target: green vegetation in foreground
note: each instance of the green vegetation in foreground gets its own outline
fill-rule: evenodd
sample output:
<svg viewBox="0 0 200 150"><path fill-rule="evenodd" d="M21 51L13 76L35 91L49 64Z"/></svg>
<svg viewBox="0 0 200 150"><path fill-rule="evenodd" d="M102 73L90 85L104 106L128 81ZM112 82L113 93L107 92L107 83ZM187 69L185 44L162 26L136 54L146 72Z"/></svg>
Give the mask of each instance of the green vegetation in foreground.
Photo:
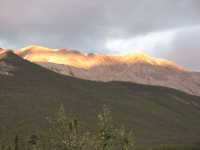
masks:
<svg viewBox="0 0 200 150"><path fill-rule="evenodd" d="M112 118L110 114L110 110L105 106L103 108L103 113L98 116L100 121L99 125L98 134L91 136L90 132L86 132L86 133L80 136L79 130L79 126L78 119L74 118L70 120L66 117L64 108L61 104L61 107L55 118L47 117L52 126L52 128L57 135L58 135L57 140L52 139L53 146L47 149L62 150L111 150L116 149L127 150L132 149L134 144L132 140L133 136L132 132L126 134L123 125L121 129L117 130L112 123L113 122ZM31 134L27 137L26 142L26 150L47 150L46 143L46 138L44 134L39 135L33 130ZM9 131L8 138L3 138L0 146L2 150L8 149L9 150L19 150L18 134L17 133L13 145L11 141L11 135Z"/></svg>
<svg viewBox="0 0 200 150"><path fill-rule="evenodd" d="M3 138L10 131L13 136L17 130L19 137L19 141L23 146L27 135L33 127L40 133L46 133L50 140L54 135L49 130L50 126L45 117L48 116L53 116L60 106L61 101L66 109L67 116L70 118L78 117L80 125L80 132L91 131L92 134L96 134L95 128L98 124L98 115L101 111L101 107L105 104L111 111L115 126L119 129L123 124L127 131L131 131L135 134L133 140L135 144L135 149L144 149L148 148L157 149L200 149L200 108L200 97L191 95L172 89L163 87L143 85L125 82L96 82L79 79L58 74L27 61L14 54L10 51L7 57L0 60L17 68L11 72L13 76L0 75L0 138ZM51 142L48 140L47 145Z"/></svg>

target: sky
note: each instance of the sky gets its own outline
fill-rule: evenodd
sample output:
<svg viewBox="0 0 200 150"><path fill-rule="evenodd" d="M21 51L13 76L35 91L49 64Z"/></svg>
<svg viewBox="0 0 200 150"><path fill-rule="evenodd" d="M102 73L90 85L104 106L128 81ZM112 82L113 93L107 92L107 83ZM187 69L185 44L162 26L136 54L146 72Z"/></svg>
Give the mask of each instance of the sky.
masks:
<svg viewBox="0 0 200 150"><path fill-rule="evenodd" d="M172 61L181 66L187 69L200 72L200 0L0 0L0 48L19 49L31 45L38 45L51 48L64 48L79 51L83 53L102 53L112 55L134 53L132 52L141 51L152 57L163 58Z"/></svg>

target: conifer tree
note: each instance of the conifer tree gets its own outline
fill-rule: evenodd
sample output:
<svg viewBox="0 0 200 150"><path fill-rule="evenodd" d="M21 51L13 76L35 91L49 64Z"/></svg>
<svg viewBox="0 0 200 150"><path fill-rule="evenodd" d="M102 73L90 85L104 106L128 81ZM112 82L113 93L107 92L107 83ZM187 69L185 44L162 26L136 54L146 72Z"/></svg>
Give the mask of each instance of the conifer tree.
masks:
<svg viewBox="0 0 200 150"><path fill-rule="evenodd" d="M6 146L5 142L5 138L2 139L1 150L5 150Z"/></svg>
<svg viewBox="0 0 200 150"><path fill-rule="evenodd" d="M36 150L34 149L38 149L38 145L37 145L40 138L39 137L35 132L35 129L33 129L32 134L31 132L30 136L28 136L26 141L27 145L27 150L31 149Z"/></svg>
<svg viewBox="0 0 200 150"><path fill-rule="evenodd" d="M9 130L8 137L8 141L7 139L8 145L8 150L11 150L11 132Z"/></svg>
<svg viewBox="0 0 200 150"><path fill-rule="evenodd" d="M74 123L73 123L75 131L75 136L78 137L78 131L79 133L78 128L78 122L77 118L74 118Z"/></svg>
<svg viewBox="0 0 200 150"><path fill-rule="evenodd" d="M15 150L19 150L19 146L17 145L19 145L18 140L18 132L16 132L15 139Z"/></svg>
<svg viewBox="0 0 200 150"><path fill-rule="evenodd" d="M46 139L44 134L42 134L40 140L41 138L41 150L46 150Z"/></svg>

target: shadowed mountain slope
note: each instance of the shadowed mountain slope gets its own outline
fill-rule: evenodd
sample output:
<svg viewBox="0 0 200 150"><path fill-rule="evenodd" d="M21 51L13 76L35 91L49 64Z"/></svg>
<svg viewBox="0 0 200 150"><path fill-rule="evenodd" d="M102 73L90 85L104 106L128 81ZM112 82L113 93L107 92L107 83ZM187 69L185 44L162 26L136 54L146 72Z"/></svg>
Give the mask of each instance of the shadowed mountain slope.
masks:
<svg viewBox="0 0 200 150"><path fill-rule="evenodd" d="M135 149L155 148L162 149L198 149L200 145L200 129L199 125L200 105L200 97L187 94L177 90L163 87L137 84L128 82L99 82L84 80L63 75L56 73L23 59L9 51L0 61L16 69L7 71L13 76L0 74L0 127L4 127L0 132L1 138L5 132L12 131L10 132L19 131L19 137L23 140L31 130L33 126L41 133L45 132L50 140L52 136L49 130L50 126L45 119L48 116L54 116L62 102L66 109L66 113L69 118L76 117L80 120L80 127L82 132L87 130L95 133L98 126L98 116L101 112L102 106L105 104L110 108L115 125L119 128L123 123L128 131L133 131L134 135Z"/></svg>
<svg viewBox="0 0 200 150"><path fill-rule="evenodd" d="M52 49L39 46L32 45L16 51L14 52L23 58L36 63L46 68L59 73L66 75L89 80L96 81L125 81L143 84L164 86L180 90L190 94L196 95L200 95L200 73L192 71L187 70L169 61L160 58L156 59L149 56L141 52L134 53L121 56L122 55L111 56L103 54L95 54L91 53L87 54L83 54L77 51L64 49Z"/></svg>

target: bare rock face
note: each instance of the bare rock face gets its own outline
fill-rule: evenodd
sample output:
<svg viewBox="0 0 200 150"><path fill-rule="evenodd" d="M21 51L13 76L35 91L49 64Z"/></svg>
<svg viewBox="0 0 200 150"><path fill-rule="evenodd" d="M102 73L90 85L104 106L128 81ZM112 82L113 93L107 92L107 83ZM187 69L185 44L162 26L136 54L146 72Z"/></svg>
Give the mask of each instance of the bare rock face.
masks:
<svg viewBox="0 0 200 150"><path fill-rule="evenodd" d="M110 56L103 54L92 54L94 53L84 54L77 51L65 49L53 49L37 46L32 45L16 51L15 53L27 60L34 62L42 66L51 70L62 74L84 79L96 81L125 81L139 83L143 84L156 85L168 87L180 90L190 94L196 95L200 95L200 73L198 72L190 71L183 68L170 61L158 58L159 59L153 58L141 52L129 54L123 56L119 55L114 56Z"/></svg>
<svg viewBox="0 0 200 150"><path fill-rule="evenodd" d="M10 71L16 69L16 68L8 64L7 64L2 60L1 59L7 56L6 50L3 51L3 48L2 51L0 49L0 74L5 75L7 75L12 76L12 72L11 74Z"/></svg>
<svg viewBox="0 0 200 150"><path fill-rule="evenodd" d="M0 49L0 54L7 52L8 51L1 48Z"/></svg>

